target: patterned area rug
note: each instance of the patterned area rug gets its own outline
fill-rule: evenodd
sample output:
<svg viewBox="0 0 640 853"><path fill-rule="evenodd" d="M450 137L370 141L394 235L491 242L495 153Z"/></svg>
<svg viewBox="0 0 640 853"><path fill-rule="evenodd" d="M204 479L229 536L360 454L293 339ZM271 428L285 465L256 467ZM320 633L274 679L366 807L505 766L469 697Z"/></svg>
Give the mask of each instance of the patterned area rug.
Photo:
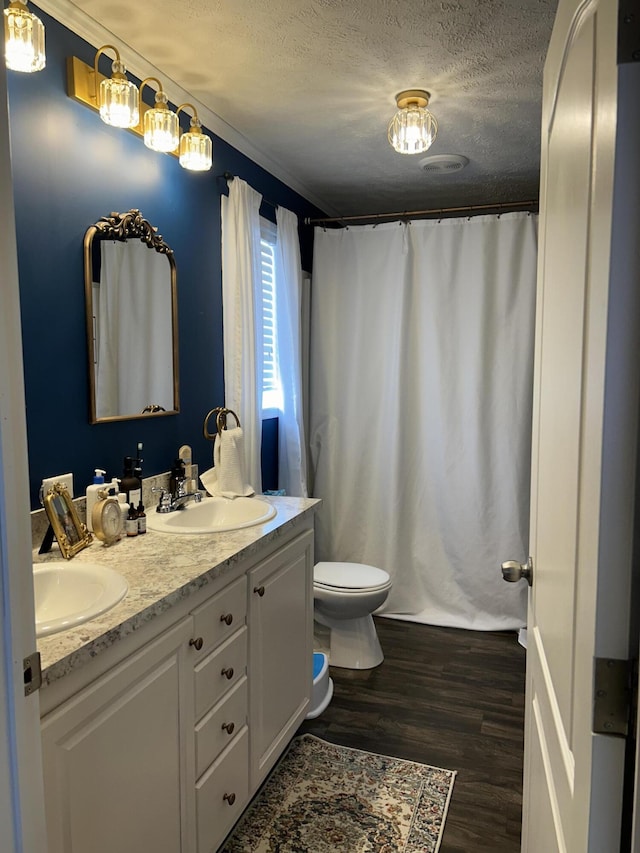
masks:
<svg viewBox="0 0 640 853"><path fill-rule="evenodd" d="M223 847L221 853L435 853L439 848L454 780L455 772L394 758L334 745L310 735L304 735L295 739Z"/></svg>

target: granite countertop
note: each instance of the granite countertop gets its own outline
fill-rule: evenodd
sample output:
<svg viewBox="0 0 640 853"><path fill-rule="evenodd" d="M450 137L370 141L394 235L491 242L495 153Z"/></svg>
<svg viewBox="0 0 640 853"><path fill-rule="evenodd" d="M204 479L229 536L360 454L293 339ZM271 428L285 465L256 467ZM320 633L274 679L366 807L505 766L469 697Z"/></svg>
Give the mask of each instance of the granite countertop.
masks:
<svg viewBox="0 0 640 853"><path fill-rule="evenodd" d="M117 571L126 578L129 588L125 598L105 614L72 629L38 639L37 648L41 655L44 687L98 655L103 650L134 631L194 592L232 569L239 559L249 556L261 545L277 538L312 512L320 502L314 498L268 497L277 509L276 517L263 524L228 532L196 535L167 534L149 530L145 535L123 539L108 548L96 540L72 558L76 563L89 562L99 563ZM34 549L33 558L35 564L62 558L55 544L50 554L40 555Z"/></svg>

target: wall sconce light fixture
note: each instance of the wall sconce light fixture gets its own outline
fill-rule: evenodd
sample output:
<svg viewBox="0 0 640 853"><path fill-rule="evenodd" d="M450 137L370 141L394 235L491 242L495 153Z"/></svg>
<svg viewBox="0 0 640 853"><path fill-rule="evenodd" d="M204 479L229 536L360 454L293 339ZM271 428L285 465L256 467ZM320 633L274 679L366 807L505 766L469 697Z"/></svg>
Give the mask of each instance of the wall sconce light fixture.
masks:
<svg viewBox="0 0 640 853"><path fill-rule="evenodd" d="M212 165L212 142L210 137L202 132L201 124L194 106L188 102L179 106L176 112L176 116L186 107L190 107L194 114L191 118L189 131L181 134L179 146L179 162L183 168L193 171L205 171L210 169Z"/></svg>
<svg viewBox="0 0 640 853"><path fill-rule="evenodd" d="M39 18L28 10L25 0L12 0L4 11L5 51L5 58L7 69L24 72L35 72L43 69L46 63L45 48L45 35L44 26Z"/></svg>
<svg viewBox="0 0 640 853"><path fill-rule="evenodd" d="M112 126L123 128L130 128L139 125L139 93L137 87L125 75L125 67L121 60L117 48L110 45L105 45L98 50L94 62L94 78L96 99L100 116L105 123ZM100 79L98 68L99 57L107 50L113 50L116 56L112 64L112 77Z"/></svg>
<svg viewBox="0 0 640 853"><path fill-rule="evenodd" d="M388 129L388 141L397 152L405 154L415 154L424 152L431 146L435 139L437 132L437 121L427 108L430 98L430 93L424 90L406 90L399 93L396 97L398 111L391 120Z"/></svg>
<svg viewBox="0 0 640 853"><path fill-rule="evenodd" d="M179 158L180 166L191 171L206 171L212 167L212 140L203 130L196 108L190 103L183 103L174 113L168 106L168 99L159 80L152 76L142 81L139 90L125 75L125 69L117 49L109 44L98 49L93 68L74 56L67 58L67 92L70 97L98 112L106 123L118 127L122 127L143 138L146 146L153 150L168 153ZM104 77L98 70L99 56L107 50L114 50L116 57L111 78ZM150 82L156 82L158 89L155 95L155 104L152 108L141 100L142 89ZM178 113L186 108L193 110L189 130L181 134Z"/></svg>
<svg viewBox="0 0 640 853"><path fill-rule="evenodd" d="M160 81L154 77L144 79L140 87L140 94L147 83L152 80L158 84L158 90L155 96L155 106L144 113L143 124L144 144L152 150L167 153L175 151L178 146L179 138L179 122L176 114L167 107L168 99L162 88Z"/></svg>

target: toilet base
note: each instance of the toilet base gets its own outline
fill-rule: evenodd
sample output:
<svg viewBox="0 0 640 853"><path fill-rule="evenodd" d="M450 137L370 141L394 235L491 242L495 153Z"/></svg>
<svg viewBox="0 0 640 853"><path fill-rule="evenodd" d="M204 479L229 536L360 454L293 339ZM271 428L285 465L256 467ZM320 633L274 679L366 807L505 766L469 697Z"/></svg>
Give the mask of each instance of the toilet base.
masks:
<svg viewBox="0 0 640 853"><path fill-rule="evenodd" d="M351 619L339 620L316 612L316 620L330 628L330 641L329 662L331 666L350 669L371 669L383 663L384 657L373 620L372 615Z"/></svg>

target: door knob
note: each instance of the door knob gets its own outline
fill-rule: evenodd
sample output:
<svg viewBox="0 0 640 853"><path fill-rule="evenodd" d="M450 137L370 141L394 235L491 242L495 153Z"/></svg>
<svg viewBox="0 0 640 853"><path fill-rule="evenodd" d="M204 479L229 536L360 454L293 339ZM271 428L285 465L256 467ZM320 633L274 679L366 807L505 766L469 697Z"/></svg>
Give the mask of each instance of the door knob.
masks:
<svg viewBox="0 0 640 853"><path fill-rule="evenodd" d="M524 578L528 583L532 587L533 579L533 565L532 558L529 556L526 564L521 564L516 561L506 561L501 564L503 579L508 582L517 582Z"/></svg>

